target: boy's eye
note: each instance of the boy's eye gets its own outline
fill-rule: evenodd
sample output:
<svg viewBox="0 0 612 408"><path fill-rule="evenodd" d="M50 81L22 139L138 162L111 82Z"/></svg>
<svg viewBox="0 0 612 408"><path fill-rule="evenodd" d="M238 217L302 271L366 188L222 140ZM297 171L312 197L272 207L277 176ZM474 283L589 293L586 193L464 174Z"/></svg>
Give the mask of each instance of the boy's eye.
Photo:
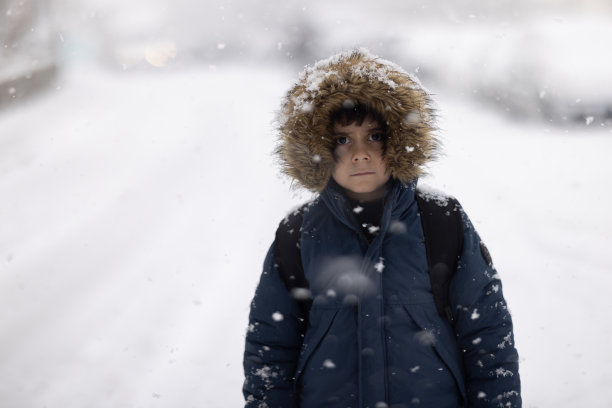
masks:
<svg viewBox="0 0 612 408"><path fill-rule="evenodd" d="M380 133L376 133L369 136L369 140L372 141L382 141L384 136Z"/></svg>
<svg viewBox="0 0 612 408"><path fill-rule="evenodd" d="M337 137L336 140L335 138L336 144L340 145L347 144L349 140L348 137L342 136L343 137Z"/></svg>

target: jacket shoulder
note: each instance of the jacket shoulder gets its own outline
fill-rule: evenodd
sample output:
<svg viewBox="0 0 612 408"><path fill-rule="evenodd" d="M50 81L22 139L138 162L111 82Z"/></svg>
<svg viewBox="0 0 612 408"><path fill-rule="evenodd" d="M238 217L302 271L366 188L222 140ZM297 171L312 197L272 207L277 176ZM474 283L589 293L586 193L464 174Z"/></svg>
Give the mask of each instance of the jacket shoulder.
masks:
<svg viewBox="0 0 612 408"><path fill-rule="evenodd" d="M303 217L304 213L308 212L314 203L316 201L309 201L309 202L302 204L296 208L291 210L280 222L277 229L276 234L276 242L279 238L284 239L289 237L293 237L299 234L301 230Z"/></svg>
<svg viewBox="0 0 612 408"><path fill-rule="evenodd" d="M443 191L437 189L426 184L419 183L416 188L416 197L426 202L433 202L439 206L444 207L448 206L450 204L454 205L458 210L461 207L457 198Z"/></svg>

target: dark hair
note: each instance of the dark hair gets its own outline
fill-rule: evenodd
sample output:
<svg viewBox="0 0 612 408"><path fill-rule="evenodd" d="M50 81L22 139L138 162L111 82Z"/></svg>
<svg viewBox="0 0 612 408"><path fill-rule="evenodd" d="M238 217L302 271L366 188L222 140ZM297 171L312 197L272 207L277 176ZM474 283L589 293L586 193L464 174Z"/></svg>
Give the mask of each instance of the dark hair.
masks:
<svg viewBox="0 0 612 408"><path fill-rule="evenodd" d="M386 124L383 119L383 116L376 110L371 108L369 104L365 104L348 99L346 99L340 108L330 114L330 125L332 126L337 123L342 126L347 126L355 122L360 127L367 116L378 122L380 126L386 128Z"/></svg>

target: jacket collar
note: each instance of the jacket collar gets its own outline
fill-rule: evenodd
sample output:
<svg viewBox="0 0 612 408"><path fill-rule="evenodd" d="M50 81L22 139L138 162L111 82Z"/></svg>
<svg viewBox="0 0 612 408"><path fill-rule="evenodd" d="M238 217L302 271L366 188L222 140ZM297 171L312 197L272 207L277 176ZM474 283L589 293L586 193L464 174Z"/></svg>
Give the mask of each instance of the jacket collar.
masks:
<svg viewBox="0 0 612 408"><path fill-rule="evenodd" d="M387 190L384 197L384 205L380 228L381 235L384 235L392 218L398 218L401 213L410 206L415 203L415 194L417 179L415 179L406 184L402 183L396 179L392 179L388 184ZM331 178L326 187L321 193L321 198L335 217L350 228L355 230L357 227L353 213L354 208L350 208L350 202L346 196L342 187Z"/></svg>

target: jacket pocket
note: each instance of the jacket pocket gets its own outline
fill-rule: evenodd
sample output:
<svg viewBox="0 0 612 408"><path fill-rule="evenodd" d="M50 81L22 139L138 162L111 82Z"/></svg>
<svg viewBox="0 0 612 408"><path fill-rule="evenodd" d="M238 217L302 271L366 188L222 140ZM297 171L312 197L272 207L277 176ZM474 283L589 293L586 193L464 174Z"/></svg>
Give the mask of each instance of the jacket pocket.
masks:
<svg viewBox="0 0 612 408"><path fill-rule="evenodd" d="M310 322L315 326L311 326L306 333L302 346L295 375L294 386L294 390L298 390L302 374L310 359L321 343L329 331L338 312L338 309L314 308L311 311Z"/></svg>
<svg viewBox="0 0 612 408"><path fill-rule="evenodd" d="M442 320L437 311L433 302L415 305L404 305L404 308L428 341L437 356L452 375L463 400L467 402L467 394L464 375L462 356L455 338L454 331L452 327Z"/></svg>

